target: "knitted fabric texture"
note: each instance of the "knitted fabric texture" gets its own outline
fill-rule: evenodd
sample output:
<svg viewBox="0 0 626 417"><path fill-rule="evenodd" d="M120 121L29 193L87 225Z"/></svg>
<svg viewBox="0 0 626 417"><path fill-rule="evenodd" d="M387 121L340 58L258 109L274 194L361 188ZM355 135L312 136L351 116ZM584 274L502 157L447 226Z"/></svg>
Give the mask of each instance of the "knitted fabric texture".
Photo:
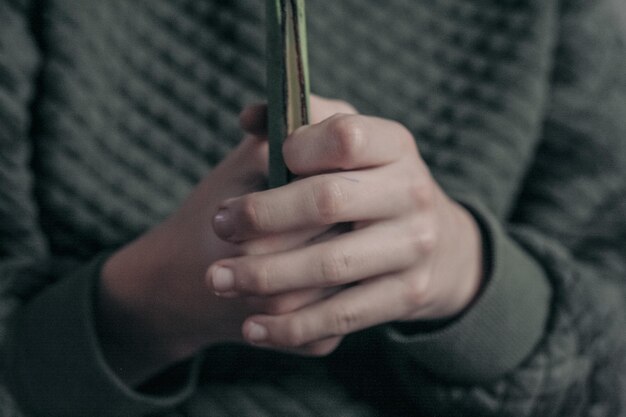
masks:
<svg viewBox="0 0 626 417"><path fill-rule="evenodd" d="M327 359L306 359L229 345L208 351L200 374L170 402L141 399L150 406L122 409L112 396L110 408L96 415L215 416L374 416L380 415L497 416L626 416L626 312L626 55L623 30L617 25L617 1L495 0L388 0L308 1L312 90L318 94L347 100L363 113L398 120L410 129L435 178L452 197L478 204L517 247L542 268L553 292L549 316L540 341L515 368L488 380L458 380L429 367L415 350L378 330L349 338L338 352ZM59 410L24 400L19 407L8 387L31 371L8 372L14 357L29 364L29 352L14 337L19 311L50 289L89 272L97 258L125 244L165 218L241 138L237 115L244 105L263 99L265 86L264 4L257 0L222 1L178 0L39 1L11 0L0 2L0 345L3 352L0 416L88 415L59 398ZM83 386L85 399L99 396ZM136 392L125 401L140 401Z"/></svg>

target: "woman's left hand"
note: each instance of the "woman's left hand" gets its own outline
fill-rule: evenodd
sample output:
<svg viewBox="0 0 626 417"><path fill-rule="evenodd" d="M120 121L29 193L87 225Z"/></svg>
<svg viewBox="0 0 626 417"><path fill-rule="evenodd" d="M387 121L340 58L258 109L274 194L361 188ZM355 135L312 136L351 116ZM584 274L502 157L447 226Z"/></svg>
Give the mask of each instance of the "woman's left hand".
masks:
<svg viewBox="0 0 626 417"><path fill-rule="evenodd" d="M225 201L214 221L215 232L224 240L244 245L263 236L279 235L286 232L344 223L352 225L348 232L292 250L266 255L235 257L218 261L207 271L207 282L217 294L257 300L295 291L321 288L334 289L327 297L295 310L278 309L268 314L253 315L245 321L242 331L247 341L257 345L278 348L296 348L389 322L444 318L460 313L476 296L482 280L482 246L480 232L472 216L461 206L446 195L434 180L419 154L413 137L404 127L393 121L359 115L336 114L320 123L300 128L286 139L283 150L287 166L299 179L283 187L250 194ZM231 271L230 280L212 280L218 267Z"/></svg>

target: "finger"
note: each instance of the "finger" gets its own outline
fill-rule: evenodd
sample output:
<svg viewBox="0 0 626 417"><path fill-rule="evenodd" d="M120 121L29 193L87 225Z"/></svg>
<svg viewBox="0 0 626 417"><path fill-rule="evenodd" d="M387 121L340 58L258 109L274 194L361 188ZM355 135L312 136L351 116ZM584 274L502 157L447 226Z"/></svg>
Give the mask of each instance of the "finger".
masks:
<svg viewBox="0 0 626 417"><path fill-rule="evenodd" d="M330 354L337 349L344 337L337 336L307 344L299 347L295 349L287 349L287 351L297 354L305 356L309 356L318 357L326 356Z"/></svg>
<svg viewBox="0 0 626 417"><path fill-rule="evenodd" d="M333 337L304 345L294 348L284 347L266 346L271 349L302 356L315 357L322 357L330 354L338 348L344 338L339 336L337 337ZM262 345L256 344L256 347L265 347Z"/></svg>
<svg viewBox="0 0 626 417"><path fill-rule="evenodd" d="M220 171L228 174L232 178L232 172L237 172L239 181L243 182L247 182L251 181L249 177L258 182L260 178L267 178L268 172L269 143L265 140L261 140L251 135L245 135L243 139L236 148L223 159L213 172L217 173Z"/></svg>
<svg viewBox="0 0 626 417"><path fill-rule="evenodd" d="M344 101L323 98L315 95L311 95L310 102L311 123L318 123L327 118L337 113L352 114L356 113L354 107ZM240 125L243 130L256 136L263 136L267 134L267 105L264 103L257 103L245 107L240 114Z"/></svg>
<svg viewBox="0 0 626 417"><path fill-rule="evenodd" d="M412 282L400 276L387 276L371 280L344 290L334 296L294 312L278 316L258 315L247 318L243 325L243 336L248 342L264 346L272 346L294 348L333 337L342 336L380 324L401 319L414 311L416 307L415 296L419 300L424 300L425 310L428 303L420 285L416 285L414 289L406 283Z"/></svg>
<svg viewBox="0 0 626 417"><path fill-rule="evenodd" d="M310 242L315 241L322 236L333 234L331 226L320 226L315 228L299 230L278 234L274 234L255 239L250 240L240 243L241 254L248 256L255 255L262 255L281 252L287 250L291 250L302 247Z"/></svg>
<svg viewBox="0 0 626 417"><path fill-rule="evenodd" d="M419 233L407 233L404 222L385 222L345 234L328 241L294 250L265 256L246 256L219 261L210 271L212 288L216 293L233 292L241 294L267 295L284 293L307 288L323 288L341 286L372 277L399 271L409 268L427 255L433 245L429 237ZM222 278L226 269L231 279L226 283Z"/></svg>
<svg viewBox="0 0 626 417"><path fill-rule="evenodd" d="M431 204L434 190L429 174L425 171L420 171L418 166L412 164L408 170L401 170L393 165L368 170L329 174L305 178L278 188L250 194L224 201L213 221L214 232L222 239L234 242L239 242L267 235L339 223L381 219L396 216L409 210L426 208Z"/></svg>
<svg viewBox="0 0 626 417"><path fill-rule="evenodd" d="M255 255L262 255L296 249L313 244L324 242L351 230L351 225L347 224L340 224L332 226L321 226L309 229L305 229L279 234L271 235L257 239L247 241L240 243L241 254L246 256Z"/></svg>
<svg viewBox="0 0 626 417"><path fill-rule="evenodd" d="M263 136L267 134L267 105L264 103L255 103L244 108L239 116L240 125L243 130L255 136Z"/></svg>
<svg viewBox="0 0 626 417"><path fill-rule="evenodd" d="M338 336L318 341L297 347L288 347L265 345L258 343L252 343L255 347L269 350L282 352L307 357L321 357L329 355L337 349L343 340L343 337Z"/></svg>
<svg viewBox="0 0 626 417"><path fill-rule="evenodd" d="M319 301L339 292L342 288L334 287L336 288L312 289L308 289L290 292L289 293L265 297L261 296L250 296L245 299L247 304L254 310L260 313L271 315L279 315L292 312Z"/></svg>
<svg viewBox="0 0 626 417"><path fill-rule="evenodd" d="M311 116L310 120L311 124L319 123L328 118L336 114L357 114L357 110L350 104L344 101L340 100L326 98L315 95L311 95L310 102L310 110Z"/></svg>
<svg viewBox="0 0 626 417"><path fill-rule="evenodd" d="M320 123L301 127L286 139L283 146L283 152L286 164L290 171L297 175L304 176L339 170L344 171L388 164L407 155L416 153L416 147L412 135L401 124L383 119L358 115L337 114Z"/></svg>

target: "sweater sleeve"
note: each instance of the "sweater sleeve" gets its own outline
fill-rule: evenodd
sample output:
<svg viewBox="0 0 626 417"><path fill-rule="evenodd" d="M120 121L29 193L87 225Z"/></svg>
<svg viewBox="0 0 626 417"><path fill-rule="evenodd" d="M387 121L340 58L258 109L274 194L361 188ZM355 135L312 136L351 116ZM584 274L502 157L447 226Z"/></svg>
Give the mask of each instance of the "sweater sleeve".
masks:
<svg viewBox="0 0 626 417"><path fill-rule="evenodd" d="M38 223L38 210L33 191L34 179L30 170L32 146L28 136L31 124L29 107L35 96L35 83L41 58L30 30L30 9L26 1L0 1L0 347L2 363L0 374L0 414L4 416L33 415L58 416L118 415L135 416L172 407L184 400L192 391L197 367L191 366L185 381L169 393L162 395L146 395L124 384L104 361L94 329L93 310L93 294L104 256L85 262L63 262L50 254L45 237ZM70 269L59 265L74 265Z"/></svg>
<svg viewBox="0 0 626 417"><path fill-rule="evenodd" d="M529 158L522 177L507 177L495 168L480 173L489 178L480 185L472 185L467 176L439 173L453 196L481 202L468 205L482 222L492 269L485 287L471 308L453 322L429 332L408 333L392 328L385 329L391 369L400 379L402 388L424 409L436 415L472 415L524 416L547 415L588 415L611 416L625 413L626 337L626 289L626 171L626 53L623 28L618 25L616 2L564 2L559 22L547 100L536 149L526 154ZM501 156L509 169L525 159L512 148ZM482 195L481 186L497 183L498 194Z"/></svg>

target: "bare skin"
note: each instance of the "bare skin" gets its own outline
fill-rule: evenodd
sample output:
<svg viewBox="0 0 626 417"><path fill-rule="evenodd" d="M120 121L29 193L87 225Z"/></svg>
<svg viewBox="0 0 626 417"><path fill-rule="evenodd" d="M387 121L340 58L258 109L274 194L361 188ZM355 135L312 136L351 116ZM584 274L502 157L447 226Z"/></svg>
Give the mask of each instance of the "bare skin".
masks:
<svg viewBox="0 0 626 417"><path fill-rule="evenodd" d="M475 297L482 279L481 238L474 220L465 209L447 197L432 178L409 132L396 122L354 114L353 108L345 103L315 98L313 102L313 124L297 130L285 141L284 154L289 169L300 177L289 185L271 190L262 190L266 173L267 145L264 140L264 106L248 107L242 114L242 127L250 133L243 143L199 184L180 209L162 224L114 254L103 268L98 307L98 326L106 358L123 379L135 383L212 344L238 340L273 349L286 349L305 355L324 355L333 351L347 334L386 322L444 318L461 312Z"/></svg>

